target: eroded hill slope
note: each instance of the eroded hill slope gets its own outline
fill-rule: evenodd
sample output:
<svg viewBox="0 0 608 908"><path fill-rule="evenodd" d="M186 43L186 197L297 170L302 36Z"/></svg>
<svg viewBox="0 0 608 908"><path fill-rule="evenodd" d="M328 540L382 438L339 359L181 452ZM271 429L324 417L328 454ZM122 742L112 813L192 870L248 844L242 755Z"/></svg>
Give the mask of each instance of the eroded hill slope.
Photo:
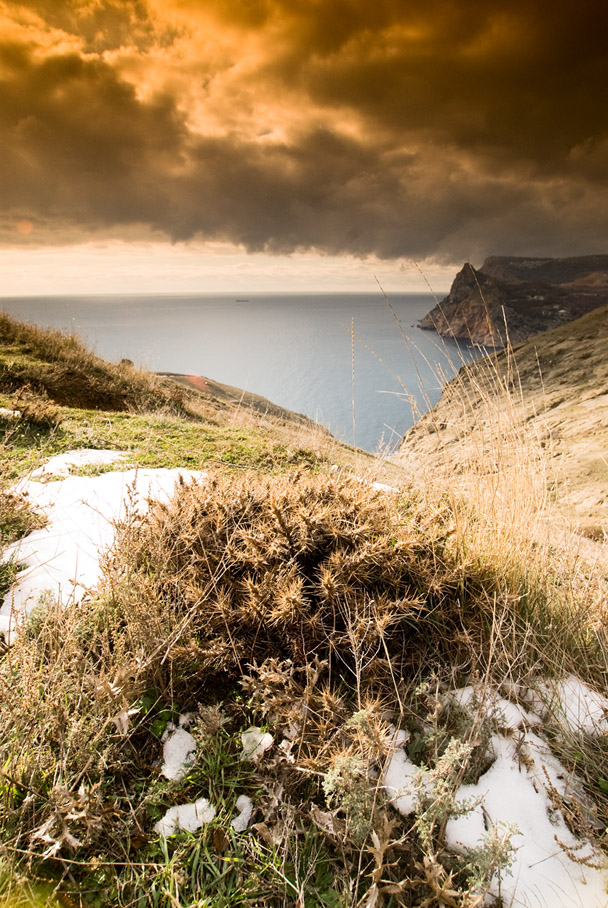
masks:
<svg viewBox="0 0 608 908"><path fill-rule="evenodd" d="M538 460L538 470L545 470L552 513L561 515L593 535L603 535L608 524L608 360L605 353L608 334L608 305L565 325L461 369L457 377L446 385L440 402L405 435L398 461L418 470L439 470L455 476L465 473L464 464L477 463L477 477L501 470L516 471L524 450Z"/></svg>

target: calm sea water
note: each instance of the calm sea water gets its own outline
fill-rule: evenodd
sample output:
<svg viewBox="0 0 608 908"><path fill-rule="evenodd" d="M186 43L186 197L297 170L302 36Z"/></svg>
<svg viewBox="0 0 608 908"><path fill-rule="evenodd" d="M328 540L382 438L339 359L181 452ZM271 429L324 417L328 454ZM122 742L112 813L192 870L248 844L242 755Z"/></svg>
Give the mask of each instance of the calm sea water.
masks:
<svg viewBox="0 0 608 908"><path fill-rule="evenodd" d="M436 303L430 294L392 294L389 299L401 324L404 338L382 294L310 294L253 294L246 300L228 294L42 297L0 298L0 308L23 320L79 334L102 357L116 361L126 357L151 370L199 374L258 393L283 406L306 415L329 427L338 438L353 443L353 381L351 328L354 324L354 391L356 444L372 452L382 445L394 449L413 422L412 406L422 413L439 398L442 381L452 376L462 363L476 357L477 351L416 328L417 321Z"/></svg>

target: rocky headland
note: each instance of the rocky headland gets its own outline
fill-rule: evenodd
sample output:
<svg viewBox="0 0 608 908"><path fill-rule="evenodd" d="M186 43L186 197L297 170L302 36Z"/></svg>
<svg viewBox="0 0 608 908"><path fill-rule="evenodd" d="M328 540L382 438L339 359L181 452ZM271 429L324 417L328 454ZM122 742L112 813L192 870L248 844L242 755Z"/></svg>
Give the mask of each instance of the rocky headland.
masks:
<svg viewBox="0 0 608 908"><path fill-rule="evenodd" d="M455 278L448 296L429 312L420 323L421 328L435 330L438 334L489 347L503 347L508 340L515 345L530 337L575 319L608 302L608 255L590 255L570 258L541 258L492 256L485 261L479 270L467 262Z"/></svg>

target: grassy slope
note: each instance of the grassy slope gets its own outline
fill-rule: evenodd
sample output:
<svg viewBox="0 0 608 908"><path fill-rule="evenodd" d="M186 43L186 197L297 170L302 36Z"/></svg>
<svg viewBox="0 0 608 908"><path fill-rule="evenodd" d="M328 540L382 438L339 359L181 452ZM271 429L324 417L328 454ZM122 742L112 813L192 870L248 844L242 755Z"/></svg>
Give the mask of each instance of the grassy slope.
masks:
<svg viewBox="0 0 608 908"><path fill-rule="evenodd" d="M53 453L80 446L130 450L133 463L212 468L212 482L125 525L99 595L60 613L48 602L1 663L0 744L5 759L0 777L0 828L6 856L29 863L30 873L62 880L70 905L205 908L305 905L310 908L381 904L391 907L435 904L443 892L457 908L477 904L467 886L475 867L444 853L442 840L447 812L440 802L422 805L414 824L397 816L378 789L369 790L368 773L386 757L389 723L411 730L411 758L438 767L450 739L464 740L471 754L439 778L444 794L484 760L486 727L442 701L441 684L475 677L524 681L541 668L546 672L575 669L605 690L607 644L595 588L587 574L578 581L526 537L516 537L509 510L509 536L437 483L411 489L407 471L356 453L300 418L250 408L233 394L192 389L92 357L71 339L4 321L0 333L0 404L23 414L1 417L4 436L0 454L4 486ZM183 782L167 782L158 776L159 732L184 708L196 713L197 763ZM198 834L159 842L150 827L168 807L208 793L218 807L217 819ZM608 787L608 755L587 741L576 741L569 756L596 797ZM240 759L240 732L250 724L267 727L285 749L275 748L262 773ZM258 826L238 837L229 825L237 793L256 799ZM5 542L28 529L27 509L3 495ZM380 495L347 476L351 468L401 486L399 495ZM127 732L116 719L131 710ZM518 498L536 506L521 484ZM599 810L603 823L608 816L608 798Z"/></svg>
<svg viewBox="0 0 608 908"><path fill-rule="evenodd" d="M608 307L604 307L559 328L533 338L511 350L463 368L457 377L446 386L440 402L407 433L401 447L399 461L410 468L415 465L422 469L453 472L455 465L467 463L467 476L487 474L514 461L513 450L527 448L526 457L537 460L547 479L552 514L566 519L596 538L602 538L608 528L608 463L605 456L608 445L608 360L605 355L608 335Z"/></svg>

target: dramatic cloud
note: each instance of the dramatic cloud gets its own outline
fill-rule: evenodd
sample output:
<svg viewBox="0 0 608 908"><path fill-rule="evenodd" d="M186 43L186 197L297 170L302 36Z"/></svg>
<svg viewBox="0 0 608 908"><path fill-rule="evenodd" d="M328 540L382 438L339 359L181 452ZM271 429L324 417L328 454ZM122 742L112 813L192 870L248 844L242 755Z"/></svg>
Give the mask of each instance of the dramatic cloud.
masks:
<svg viewBox="0 0 608 908"><path fill-rule="evenodd" d="M499 9L481 0L123 0L31 0L27 3L0 3L0 129L2 134L0 240L5 245L79 242L91 236L164 237L174 241L205 239L241 244L249 250L282 253L312 249L331 254L377 255L384 258L430 257L450 263L491 253L566 254L605 251L608 239L608 103L607 9L594 2L516 0Z"/></svg>

